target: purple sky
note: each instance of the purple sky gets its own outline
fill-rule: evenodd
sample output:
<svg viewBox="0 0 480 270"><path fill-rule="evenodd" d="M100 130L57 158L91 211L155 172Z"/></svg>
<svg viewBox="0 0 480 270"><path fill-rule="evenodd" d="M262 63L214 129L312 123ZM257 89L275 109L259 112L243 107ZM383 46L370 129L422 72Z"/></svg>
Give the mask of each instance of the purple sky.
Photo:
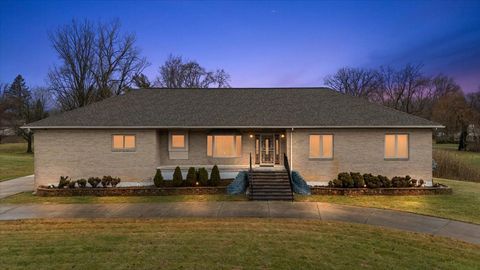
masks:
<svg viewBox="0 0 480 270"><path fill-rule="evenodd" d="M47 71L58 60L48 40L47 33L75 18L107 21L119 17L125 31L136 33L139 47L152 65L145 72L153 80L159 67L170 53L193 59L210 69L223 68L231 75L233 87L322 86L324 77L343 66L362 67L377 67L381 65L399 66L408 63L423 63L426 74L443 73L454 77L467 92L475 90L480 86L480 1L411 1L297 2L232 2L90 1L2 1L0 3L0 82L11 82L17 74L22 74L30 85L44 85Z"/></svg>

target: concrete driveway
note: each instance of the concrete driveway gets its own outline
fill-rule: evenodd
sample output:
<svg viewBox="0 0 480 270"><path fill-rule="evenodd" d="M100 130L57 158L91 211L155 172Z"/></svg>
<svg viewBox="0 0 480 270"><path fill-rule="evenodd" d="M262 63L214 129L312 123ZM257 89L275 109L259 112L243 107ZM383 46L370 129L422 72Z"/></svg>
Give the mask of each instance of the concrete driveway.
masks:
<svg viewBox="0 0 480 270"><path fill-rule="evenodd" d="M372 225L403 230L412 232L425 233L453 238L480 245L480 225L397 211L339 205L327 203L305 202L275 202L271 201L265 202L254 201L226 202L178 202L174 203L102 204L27 204L23 205L7 204L0 205L0 220L11 220L45 218L167 218L182 217L225 218L247 217L270 218L289 218L312 219L327 221L339 221Z"/></svg>
<svg viewBox="0 0 480 270"><path fill-rule="evenodd" d="M34 179L34 175L30 175L28 176L22 177L14 179L1 182L0 183L0 199L3 198L22 192L28 191L32 191L33 193Z"/></svg>

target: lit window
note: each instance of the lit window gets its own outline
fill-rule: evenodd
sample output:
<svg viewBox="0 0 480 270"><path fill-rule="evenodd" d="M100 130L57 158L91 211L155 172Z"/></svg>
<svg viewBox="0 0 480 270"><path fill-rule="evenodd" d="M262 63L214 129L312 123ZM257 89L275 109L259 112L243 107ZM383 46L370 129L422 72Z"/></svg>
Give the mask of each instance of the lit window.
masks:
<svg viewBox="0 0 480 270"><path fill-rule="evenodd" d="M220 157L241 157L241 146L242 148L241 139L241 135L207 135L207 156Z"/></svg>
<svg viewBox="0 0 480 270"><path fill-rule="evenodd" d="M333 135L310 135L309 142L310 143L309 150L309 157L312 158L333 158Z"/></svg>
<svg viewBox="0 0 480 270"><path fill-rule="evenodd" d="M135 135L113 135L112 138L112 147L114 151L135 151L136 145L136 139Z"/></svg>
<svg viewBox="0 0 480 270"><path fill-rule="evenodd" d="M185 136L183 135L172 135L172 147L175 148L184 148L185 146Z"/></svg>
<svg viewBox="0 0 480 270"><path fill-rule="evenodd" d="M180 152L188 151L188 141L187 132L176 131L174 132L170 132L169 135L169 151Z"/></svg>
<svg viewBox="0 0 480 270"><path fill-rule="evenodd" d="M385 158L390 159L408 159L409 155L408 142L408 134L389 134L385 135Z"/></svg>

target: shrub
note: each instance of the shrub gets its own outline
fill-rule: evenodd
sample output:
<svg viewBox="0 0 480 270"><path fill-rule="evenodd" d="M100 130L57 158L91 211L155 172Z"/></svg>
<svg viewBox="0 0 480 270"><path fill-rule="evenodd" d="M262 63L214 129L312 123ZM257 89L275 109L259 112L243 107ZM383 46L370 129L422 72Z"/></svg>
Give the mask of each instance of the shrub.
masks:
<svg viewBox="0 0 480 270"><path fill-rule="evenodd" d="M77 181L69 181L68 186L68 188L75 188L76 182Z"/></svg>
<svg viewBox="0 0 480 270"><path fill-rule="evenodd" d="M121 181L122 180L118 177L113 177L111 180L111 185L112 187L116 187Z"/></svg>
<svg viewBox="0 0 480 270"><path fill-rule="evenodd" d="M88 180L81 178L83 179L79 179L76 181L79 187L84 188L86 187L87 181Z"/></svg>
<svg viewBox="0 0 480 270"><path fill-rule="evenodd" d="M101 178L101 183L103 187L106 187L111 184L112 178L112 176L103 176L102 180Z"/></svg>
<svg viewBox="0 0 480 270"><path fill-rule="evenodd" d="M198 180L201 186L207 186L208 184L208 171L204 168L200 168L198 171Z"/></svg>
<svg viewBox="0 0 480 270"><path fill-rule="evenodd" d="M343 186L343 185L342 181L338 179L335 179L331 181L331 186L337 188L342 188Z"/></svg>
<svg viewBox="0 0 480 270"><path fill-rule="evenodd" d="M352 178L350 174L346 172L343 172L338 174L338 180L342 181L342 186L346 188L354 187L354 183Z"/></svg>
<svg viewBox="0 0 480 270"><path fill-rule="evenodd" d="M424 186L425 183L423 179L420 179L418 185L418 187L420 187Z"/></svg>
<svg viewBox="0 0 480 270"><path fill-rule="evenodd" d="M183 178L180 167L178 165L175 169L173 176L173 180L172 182L173 186L178 187L183 186Z"/></svg>
<svg viewBox="0 0 480 270"><path fill-rule="evenodd" d="M156 187L160 187L163 186L164 182L164 178L163 177L160 169L157 169L154 177L154 184Z"/></svg>
<svg viewBox="0 0 480 270"><path fill-rule="evenodd" d="M350 172L350 175L353 181L354 187L359 188L363 188L365 185L365 183L362 175L359 173Z"/></svg>
<svg viewBox="0 0 480 270"><path fill-rule="evenodd" d="M186 180L186 185L191 187L196 186L197 178L197 173L194 167L190 167L187 173Z"/></svg>
<svg viewBox="0 0 480 270"><path fill-rule="evenodd" d="M68 185L70 181L68 176L60 176L59 185L58 183L58 188L64 188Z"/></svg>
<svg viewBox="0 0 480 270"><path fill-rule="evenodd" d="M409 182L410 178L409 176L403 177L396 176L392 178L392 186L395 187L407 187L409 186Z"/></svg>
<svg viewBox="0 0 480 270"><path fill-rule="evenodd" d="M91 186L92 188L96 188L99 184L101 181L102 180L98 177L90 177L88 180L88 182Z"/></svg>
<svg viewBox="0 0 480 270"><path fill-rule="evenodd" d="M382 175L378 175L377 177L379 181L380 186L383 187L388 188L392 186L390 179L387 177Z"/></svg>
<svg viewBox="0 0 480 270"><path fill-rule="evenodd" d="M213 186L217 186L220 182L221 178L220 177L220 173L217 165L214 165L211 172L210 179L210 185Z"/></svg>
<svg viewBox="0 0 480 270"><path fill-rule="evenodd" d="M364 174L363 176L365 183L368 189L369 188L377 188L381 187L381 183L378 177L373 175L370 173L368 174Z"/></svg>

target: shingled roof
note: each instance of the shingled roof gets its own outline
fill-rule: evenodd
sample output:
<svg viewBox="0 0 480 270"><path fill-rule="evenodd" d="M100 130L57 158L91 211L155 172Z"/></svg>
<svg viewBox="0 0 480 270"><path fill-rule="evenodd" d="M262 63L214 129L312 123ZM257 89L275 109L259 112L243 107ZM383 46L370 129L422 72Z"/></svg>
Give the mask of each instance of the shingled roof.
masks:
<svg viewBox="0 0 480 270"><path fill-rule="evenodd" d="M371 103L363 99L342 94L327 88L247 88L197 89L161 89L134 90L125 95L113 97L81 108L55 115L27 125L31 128L114 128L118 127L129 128L226 128L259 127L295 128L308 127L396 127L429 128L441 127L439 124L380 105Z"/></svg>

